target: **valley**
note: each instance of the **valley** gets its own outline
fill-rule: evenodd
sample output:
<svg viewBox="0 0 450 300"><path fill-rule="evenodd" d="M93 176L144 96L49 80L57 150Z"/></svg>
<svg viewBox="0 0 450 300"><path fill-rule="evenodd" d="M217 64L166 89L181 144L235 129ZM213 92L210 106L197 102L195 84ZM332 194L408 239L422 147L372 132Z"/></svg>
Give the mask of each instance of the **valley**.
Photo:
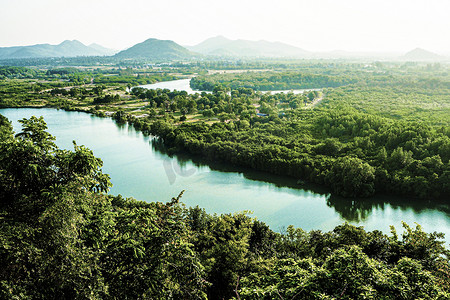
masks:
<svg viewBox="0 0 450 300"><path fill-rule="evenodd" d="M209 49L207 54L196 53L168 40L150 39L110 56L36 57L0 59L0 264L6 272L0 272L0 298L91 298L96 299L135 298L171 299L274 298L336 299L336 290L349 299L361 299L363 294L376 299L397 299L400 292L405 298L447 299L449 287L450 181L450 82L448 61L418 50L407 57L420 56L419 61L375 60L371 58L321 59L264 55L277 44L220 39L229 48ZM242 55L243 45L253 55Z"/></svg>

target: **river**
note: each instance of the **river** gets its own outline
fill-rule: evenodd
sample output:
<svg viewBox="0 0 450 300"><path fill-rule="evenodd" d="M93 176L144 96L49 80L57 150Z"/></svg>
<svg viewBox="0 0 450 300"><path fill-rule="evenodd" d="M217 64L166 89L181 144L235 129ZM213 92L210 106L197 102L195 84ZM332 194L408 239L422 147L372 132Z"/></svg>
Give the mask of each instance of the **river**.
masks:
<svg viewBox="0 0 450 300"><path fill-rule="evenodd" d="M201 93L201 91L195 91L189 86L190 79L178 79L180 80L167 81L144 85L138 86L140 87L150 89L158 89L158 88L162 89L166 89L182 91L186 91L188 94Z"/></svg>
<svg viewBox="0 0 450 300"><path fill-rule="evenodd" d="M346 221L356 225L362 225L368 230L378 229L389 233L389 225L393 225L401 232L401 220L413 226L416 221L428 232L436 231L445 233L450 242L450 209L448 205L431 202L389 197L380 197L357 201L338 198L314 188L300 189L293 179L240 168L234 168L219 164L205 164L199 159L180 156L170 157L164 153L164 149L150 137L146 136L127 125L117 125L111 118L101 118L81 112L67 112L62 110L22 108L23 109L0 109L0 113L12 121L15 132L20 132L20 125L17 120L35 115L43 116L49 127L48 131L56 137L56 142L61 148L72 149L72 140L91 149L104 163L103 171L111 176L113 186L110 193L147 201L159 201L166 202L186 189L181 201L188 206L200 206L210 213L232 213L247 210L253 212L252 216L267 223L274 231L282 231L290 224L307 230L318 229L327 231Z"/></svg>
<svg viewBox="0 0 450 300"><path fill-rule="evenodd" d="M189 94L200 93L203 91L193 90L189 85L190 79L180 79L178 80L168 81L151 84L144 85L138 86L140 87L150 89L167 89L172 90L185 91ZM306 91L316 91L321 89L304 89L300 90L289 90L267 91L262 91L263 94L268 92L272 94L281 93L287 93L291 92L295 94L300 94ZM206 91L208 94L212 92Z"/></svg>

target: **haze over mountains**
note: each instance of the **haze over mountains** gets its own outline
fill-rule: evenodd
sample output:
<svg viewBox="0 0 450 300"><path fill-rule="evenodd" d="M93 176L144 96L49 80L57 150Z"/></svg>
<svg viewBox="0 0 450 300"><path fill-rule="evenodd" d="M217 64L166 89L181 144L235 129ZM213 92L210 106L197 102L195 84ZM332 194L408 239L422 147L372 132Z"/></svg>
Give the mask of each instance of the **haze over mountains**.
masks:
<svg viewBox="0 0 450 300"><path fill-rule="evenodd" d="M432 52L419 48L415 48L417 49L412 50L405 54L402 58L406 60L420 61L435 60L441 60L446 58L442 56Z"/></svg>
<svg viewBox="0 0 450 300"><path fill-rule="evenodd" d="M279 42L270 42L263 40L258 41L240 40L242 39L235 40L231 40L221 36L210 38L197 45L187 47L189 50L206 55L241 57L307 57L312 53L303 49Z"/></svg>
<svg viewBox="0 0 450 300"><path fill-rule="evenodd" d="M116 51L94 44L87 46L76 40L66 40L57 45L44 44L40 44L28 46L4 47L0 47L0 59L23 58L35 58L58 57L94 56L108 56L114 54Z"/></svg>
<svg viewBox="0 0 450 300"><path fill-rule="evenodd" d="M341 51L321 52L323 53L312 52L293 46L279 42L239 40L230 40L220 35L206 40L196 45L184 47L170 40L162 40L151 38L119 52L94 44L87 46L76 40L67 40L57 45L41 44L29 46L6 47L0 48L0 59L40 58L57 57L100 56L113 56L119 59L144 59L156 61L173 60L184 60L211 57L226 58L277 57L313 59L364 58L382 59L420 61L431 61L448 60L448 58L423 49L417 48L403 55L396 54L364 53Z"/></svg>

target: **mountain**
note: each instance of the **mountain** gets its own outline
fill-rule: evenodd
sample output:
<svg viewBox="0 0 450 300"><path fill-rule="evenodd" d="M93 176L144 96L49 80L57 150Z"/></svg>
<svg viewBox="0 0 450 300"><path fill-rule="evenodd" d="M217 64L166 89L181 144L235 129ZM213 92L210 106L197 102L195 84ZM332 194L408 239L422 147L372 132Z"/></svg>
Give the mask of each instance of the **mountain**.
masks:
<svg viewBox="0 0 450 300"><path fill-rule="evenodd" d="M225 56L235 56L279 57L305 57L310 55L311 53L303 49L279 42L270 42L263 40L258 41L240 40L231 40L222 36L218 36L206 40L199 44L194 46L188 47L189 50L201 53L206 55Z"/></svg>
<svg viewBox="0 0 450 300"><path fill-rule="evenodd" d="M407 60L418 61L439 60L440 60L444 59L444 57L435 53L426 50L421 48L417 48L408 52L400 58Z"/></svg>
<svg viewBox="0 0 450 300"><path fill-rule="evenodd" d="M187 46L188 49L192 51L198 52L204 54L209 54L209 53L217 50L226 48L228 44L232 41L222 36L218 36L216 37L210 38L206 40L195 46Z"/></svg>
<svg viewBox="0 0 450 300"><path fill-rule="evenodd" d="M57 45L43 44L39 44L28 46L2 47L0 49L0 59L21 58L33 58L56 57L65 57L88 56L102 56L107 55L105 51L98 49L94 47L87 46L80 42L76 40L67 40Z"/></svg>
<svg viewBox="0 0 450 300"><path fill-rule="evenodd" d="M143 42L135 45L125 50L121 51L114 56L120 58L136 58L156 60L166 60L183 59L187 59L195 57L197 53L194 53L174 42L170 40L162 40L151 38Z"/></svg>
<svg viewBox="0 0 450 300"><path fill-rule="evenodd" d="M120 51L112 49L107 48L95 43L93 43L88 46L88 47L95 50L100 53L103 53L103 55L110 56L111 56Z"/></svg>

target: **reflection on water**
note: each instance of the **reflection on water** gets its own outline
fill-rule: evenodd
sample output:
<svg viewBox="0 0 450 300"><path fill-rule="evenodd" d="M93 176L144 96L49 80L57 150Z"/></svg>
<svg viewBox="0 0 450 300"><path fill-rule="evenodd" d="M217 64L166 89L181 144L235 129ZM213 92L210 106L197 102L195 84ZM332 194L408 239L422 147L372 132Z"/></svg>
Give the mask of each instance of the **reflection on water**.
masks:
<svg viewBox="0 0 450 300"><path fill-rule="evenodd" d="M230 213L240 211L253 211L253 216L267 223L272 229L277 231L291 224L306 230L318 229L327 231L346 221L356 225L362 225L368 230L378 229L388 233L390 224L400 229L402 220L413 226L416 221L428 232L436 231L443 232L450 238L450 209L448 205L439 202L415 201L409 199L381 196L368 199L347 199L330 195L325 189L312 185L298 185L295 179L228 165L223 163L207 161L201 158L184 154L173 155L156 139L135 131L131 126L115 124L111 119L94 117L84 113L59 111L51 109L0 109L1 113L11 120L16 131L20 131L20 125L17 120L34 115L44 117L52 134L57 137L56 143L62 148L73 149L72 140L76 140L78 145L85 145L104 161L103 171L109 174L114 185L111 194L120 194L147 201L167 201L185 190L182 200L187 206L200 206L210 213Z"/></svg>
<svg viewBox="0 0 450 300"><path fill-rule="evenodd" d="M371 214L372 210L384 210L385 203L381 201L382 202L375 201L371 199L349 199L332 195L327 198L327 205L330 207L335 209L340 215L344 219L350 222L359 223L365 221Z"/></svg>
<svg viewBox="0 0 450 300"><path fill-rule="evenodd" d="M327 205L335 210L340 214L342 218L350 222L360 223L366 221L371 216L373 212L387 210L387 208L405 212L411 211L415 215L425 214L431 211L435 211L443 214L450 218L450 206L442 200L429 201L417 199L406 199L401 197L389 196L380 196L380 195L369 198L361 198L353 199L345 198L333 195L327 198Z"/></svg>
<svg viewBox="0 0 450 300"><path fill-rule="evenodd" d="M177 165L185 172L188 172L187 168L189 164L193 164L197 168L207 167L211 170L227 173L240 173L246 179L253 181L267 183L278 188L289 188L293 193L298 194L299 190L308 193L324 195L327 199L330 195L328 191L324 188L315 184L307 183L299 184L297 179L288 176L276 175L265 172L259 171L244 167L233 165L219 161L214 161L195 155L177 152L176 154L169 150L163 143L161 139L153 137L149 142L151 146L156 152L169 156L175 160Z"/></svg>

